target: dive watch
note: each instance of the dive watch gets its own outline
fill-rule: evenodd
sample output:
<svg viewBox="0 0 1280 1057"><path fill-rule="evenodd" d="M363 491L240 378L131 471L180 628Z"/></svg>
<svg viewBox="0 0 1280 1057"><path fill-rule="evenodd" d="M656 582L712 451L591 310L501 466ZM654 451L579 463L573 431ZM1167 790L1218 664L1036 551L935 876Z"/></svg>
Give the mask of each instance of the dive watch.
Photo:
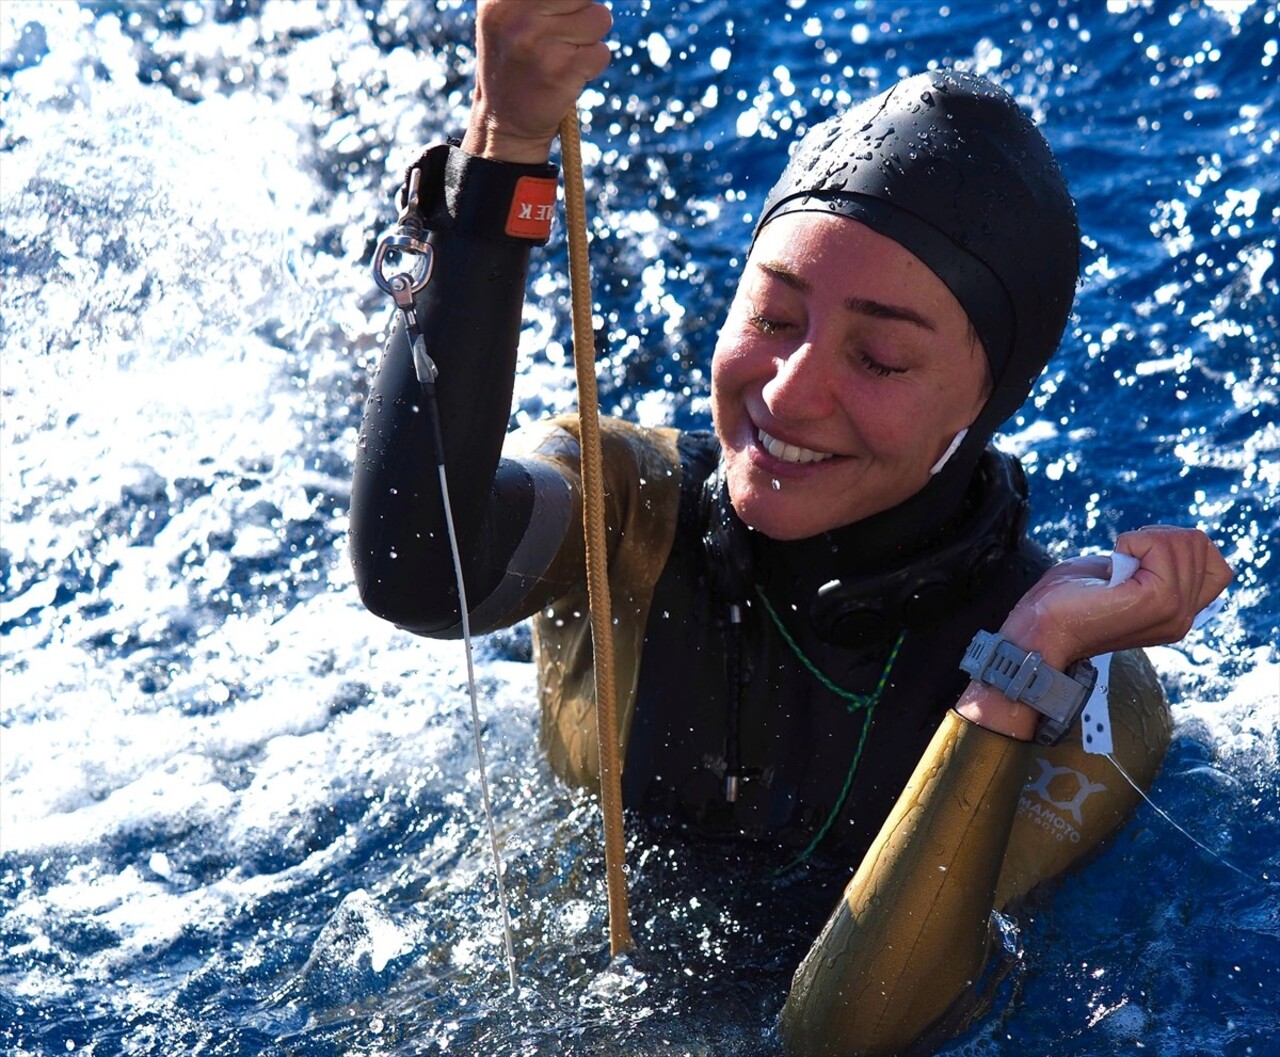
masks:
<svg viewBox="0 0 1280 1057"><path fill-rule="evenodd" d="M1060 741L1076 720L1097 679L1097 671L1088 659L1076 662L1065 673L1044 662L1040 652L1023 650L1001 634L977 631L958 667L977 681L993 687L1012 701L1028 705L1043 716L1036 730L1034 741L1041 745L1053 745Z"/></svg>

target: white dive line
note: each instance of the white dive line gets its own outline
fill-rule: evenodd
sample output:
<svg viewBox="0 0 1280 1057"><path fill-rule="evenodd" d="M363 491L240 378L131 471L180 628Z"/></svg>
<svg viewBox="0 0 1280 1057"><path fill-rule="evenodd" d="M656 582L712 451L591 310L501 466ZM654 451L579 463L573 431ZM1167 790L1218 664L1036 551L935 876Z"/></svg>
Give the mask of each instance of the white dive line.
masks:
<svg viewBox="0 0 1280 1057"><path fill-rule="evenodd" d="M1132 778L1110 752L1104 752L1105 756L1128 783L1151 808L1170 825L1205 853L1244 878L1254 883L1258 880L1234 865L1194 837L1153 801ZM1114 550L1111 555L1111 574L1108 586L1113 587L1123 583L1130 579L1140 567L1140 561L1132 556ZM1199 628L1215 616L1221 609L1225 600L1225 591L1196 615L1192 627ZM1110 727L1105 698L1101 703L1100 716ZM1278 883L1264 876L1263 882L1273 887Z"/></svg>
<svg viewBox="0 0 1280 1057"><path fill-rule="evenodd" d="M1258 880L1228 861L1221 855L1210 848L1194 837L1154 802L1139 786L1111 754L1106 754L1106 758L1112 763L1120 774L1153 810L1175 829L1208 855L1244 878L1255 884ZM1274 885L1273 881L1264 877L1266 883Z"/></svg>
<svg viewBox="0 0 1280 1057"><path fill-rule="evenodd" d="M482 743L476 681L474 671L468 607L460 555L452 513L445 469L442 457L438 464L440 486L458 593L466 661L473 733L478 764L484 810L494 866L498 898L502 911L506 956L511 989L517 989L516 967L509 908L503 877L503 866L497 841L486 770L485 756Z"/></svg>

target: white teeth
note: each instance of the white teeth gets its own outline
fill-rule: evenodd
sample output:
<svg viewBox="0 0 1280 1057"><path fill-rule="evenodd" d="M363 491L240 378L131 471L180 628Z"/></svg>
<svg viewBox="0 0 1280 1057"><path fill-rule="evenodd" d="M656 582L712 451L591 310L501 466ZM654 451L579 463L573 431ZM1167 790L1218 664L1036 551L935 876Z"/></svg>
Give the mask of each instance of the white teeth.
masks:
<svg viewBox="0 0 1280 1057"><path fill-rule="evenodd" d="M774 457L785 462L801 464L822 461L833 457L832 453L823 453L783 442L771 436L762 430L758 430L758 439L762 447Z"/></svg>

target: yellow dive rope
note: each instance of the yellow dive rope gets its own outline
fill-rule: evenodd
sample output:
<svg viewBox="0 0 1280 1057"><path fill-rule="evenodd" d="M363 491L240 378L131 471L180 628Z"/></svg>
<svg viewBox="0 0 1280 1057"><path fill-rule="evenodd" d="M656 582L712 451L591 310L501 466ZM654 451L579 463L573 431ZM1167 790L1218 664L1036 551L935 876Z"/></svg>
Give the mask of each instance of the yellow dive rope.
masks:
<svg viewBox="0 0 1280 1057"><path fill-rule="evenodd" d="M624 866L625 855L612 628L603 499L603 479L584 192L578 116L575 108L564 117L559 130L564 175L572 307L573 344L579 400L580 441L584 499L585 560L593 645L602 810L603 814L611 955L616 956L632 947Z"/></svg>

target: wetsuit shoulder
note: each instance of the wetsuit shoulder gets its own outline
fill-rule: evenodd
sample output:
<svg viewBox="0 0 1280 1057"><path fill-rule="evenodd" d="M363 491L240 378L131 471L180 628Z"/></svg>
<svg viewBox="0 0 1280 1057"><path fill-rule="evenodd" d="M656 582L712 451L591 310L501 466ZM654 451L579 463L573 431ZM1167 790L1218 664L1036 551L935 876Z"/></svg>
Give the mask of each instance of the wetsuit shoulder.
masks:
<svg viewBox="0 0 1280 1057"><path fill-rule="evenodd" d="M620 419L604 418L600 423L607 545L611 579L641 589L655 580L670 546L680 485L676 430L640 427ZM533 612L542 604L575 590L584 577L585 549L581 517L583 488L579 426L576 416L563 415L511 434L503 456L518 461L535 480L536 503L545 516L533 516L520 547L528 552L526 573L535 572L540 581L532 600L520 599L502 615L507 623Z"/></svg>
<svg viewBox="0 0 1280 1057"><path fill-rule="evenodd" d="M604 419L601 424L609 582L614 626L614 657L620 740L624 760L633 717L647 622L655 586L668 559L676 531L681 489L680 435L676 430L643 428L615 419ZM594 667L587 591L583 576L584 554L580 516L549 557L541 586L520 608L534 615L533 630L542 714L541 739L553 771L570 784L591 784L598 778L599 759L594 710ZM581 511L581 484L577 420L564 416L540 426L522 441L532 447L523 457L526 465L538 460L564 484L574 511ZM555 597L534 605L547 594Z"/></svg>

